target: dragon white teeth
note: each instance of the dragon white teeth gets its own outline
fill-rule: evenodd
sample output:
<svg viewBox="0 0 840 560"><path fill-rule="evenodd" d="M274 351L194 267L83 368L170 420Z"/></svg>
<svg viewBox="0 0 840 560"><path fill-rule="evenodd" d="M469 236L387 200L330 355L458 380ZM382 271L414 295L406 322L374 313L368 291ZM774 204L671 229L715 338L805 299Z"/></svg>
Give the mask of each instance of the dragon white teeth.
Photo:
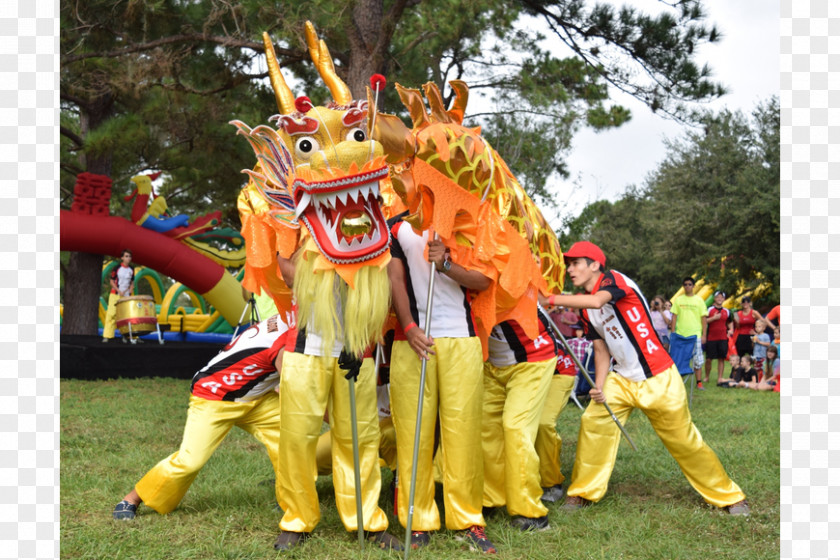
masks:
<svg viewBox="0 0 840 560"><path fill-rule="evenodd" d="M303 193L301 199L296 206L295 211L295 219L299 219L300 216L304 211L310 203L312 198L309 193Z"/></svg>

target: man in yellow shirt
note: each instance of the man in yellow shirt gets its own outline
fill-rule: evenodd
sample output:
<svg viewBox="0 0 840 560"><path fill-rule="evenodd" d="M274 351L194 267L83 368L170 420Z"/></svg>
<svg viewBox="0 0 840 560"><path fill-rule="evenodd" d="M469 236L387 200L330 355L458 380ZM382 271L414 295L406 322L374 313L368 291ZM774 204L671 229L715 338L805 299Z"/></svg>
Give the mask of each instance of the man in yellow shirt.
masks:
<svg viewBox="0 0 840 560"><path fill-rule="evenodd" d="M684 295L678 296L673 302L671 310L672 315L670 328L673 332L685 337L695 336L695 346L691 362L691 366L694 371L698 390L703 390L701 370L704 364L703 346L706 342L707 328L707 308L703 299L694 293L695 282L693 278L687 277L683 279Z"/></svg>

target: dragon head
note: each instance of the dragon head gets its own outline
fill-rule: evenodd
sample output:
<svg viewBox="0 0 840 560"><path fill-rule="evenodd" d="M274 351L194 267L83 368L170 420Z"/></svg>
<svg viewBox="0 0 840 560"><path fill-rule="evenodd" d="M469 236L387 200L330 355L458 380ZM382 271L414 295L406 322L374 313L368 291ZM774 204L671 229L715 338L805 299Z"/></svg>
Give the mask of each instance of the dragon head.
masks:
<svg viewBox="0 0 840 560"><path fill-rule="evenodd" d="M380 182L387 181L389 172L381 144L371 138L368 126L368 100L353 100L349 89L336 74L331 55L324 42L319 40L312 24L306 23L306 38L310 56L334 99L322 106L316 106L306 97L294 97L283 77L271 42L267 34L263 34L269 73L280 113L268 120L275 126L262 125L252 128L239 121L231 121L249 141L257 157L258 164L254 169L245 171L251 179L240 196L239 206L248 257L244 286L255 292L257 286L267 288L275 297L287 290L277 275L275 255L290 259L296 253L296 276L294 292L300 313L298 319L304 327L315 308L315 327L326 340L335 325L341 330L355 353L378 336L376 318L368 328L348 329L349 316L372 317L368 310L352 309L357 299L363 307L389 293L385 266L390 258L390 237L386 219L381 207ZM340 288L342 316L322 312L324 292L332 289L335 274L351 289Z"/></svg>

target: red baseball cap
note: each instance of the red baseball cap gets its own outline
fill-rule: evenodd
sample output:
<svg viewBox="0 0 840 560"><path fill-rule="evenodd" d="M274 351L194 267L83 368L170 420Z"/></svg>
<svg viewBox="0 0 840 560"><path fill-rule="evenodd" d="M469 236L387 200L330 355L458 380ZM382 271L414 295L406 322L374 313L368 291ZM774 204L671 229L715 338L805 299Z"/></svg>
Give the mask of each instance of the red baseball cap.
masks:
<svg viewBox="0 0 840 560"><path fill-rule="evenodd" d="M564 254L564 259L584 258L588 258L596 262L605 267L606 258L602 250L596 245L588 241L581 241L573 244Z"/></svg>

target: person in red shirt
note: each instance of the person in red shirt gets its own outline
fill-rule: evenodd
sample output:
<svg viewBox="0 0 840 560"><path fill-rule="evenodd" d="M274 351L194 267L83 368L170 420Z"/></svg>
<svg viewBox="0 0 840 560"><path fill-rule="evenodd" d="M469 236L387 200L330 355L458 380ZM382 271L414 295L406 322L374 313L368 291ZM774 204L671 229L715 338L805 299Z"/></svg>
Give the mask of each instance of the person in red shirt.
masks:
<svg viewBox="0 0 840 560"><path fill-rule="evenodd" d="M733 317L735 325L735 330L737 337L735 343L736 350L739 356L748 355L752 355L754 347L752 337L755 333L754 329L756 321L764 319L760 313L753 308L750 296L744 296L741 301L742 309L735 313Z"/></svg>
<svg viewBox="0 0 840 560"><path fill-rule="evenodd" d="M709 382L712 361L717 359L717 383L723 378L723 372L728 350L728 331L732 320L729 310L723 307L723 302L726 298L726 294L721 291L715 291L713 305L708 309L707 322L706 355L704 383Z"/></svg>
<svg viewBox="0 0 840 560"><path fill-rule="evenodd" d="M598 501L605 495L617 453L621 433L602 403L607 402L620 422L625 422L636 407L646 415L655 431L690 483L705 501L735 515L749 515L749 509L743 492L727 474L714 451L709 447L692 421L683 382L677 369L653 328L647 303L636 283L619 271L605 269L606 259L602 250L591 242L577 242L564 254L570 279L575 287L584 288L587 294L574 296L551 295L549 303L580 308L587 336L593 340L595 364L595 385L590 392L592 400L582 416L572 480L563 509L573 511Z"/></svg>

